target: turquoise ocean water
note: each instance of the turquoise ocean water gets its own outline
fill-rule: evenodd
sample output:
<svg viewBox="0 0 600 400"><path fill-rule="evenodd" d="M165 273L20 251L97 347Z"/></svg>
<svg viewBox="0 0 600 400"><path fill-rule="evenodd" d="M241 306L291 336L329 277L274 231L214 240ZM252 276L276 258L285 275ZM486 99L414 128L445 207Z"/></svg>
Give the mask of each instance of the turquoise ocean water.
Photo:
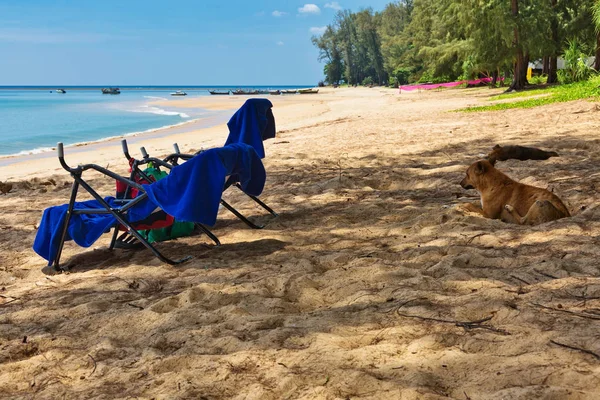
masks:
<svg viewBox="0 0 600 400"><path fill-rule="evenodd" d="M178 98L169 95L178 88L165 89L154 88L129 90L122 87L120 95L103 95L99 88L80 90L73 88L66 88L67 94L57 94L54 87L36 90L19 88L0 88L0 155L29 154L50 150L58 142L62 142L66 145L100 140L111 137L129 135L184 123L211 116L213 112L202 109L168 107L168 101ZM184 89L189 94L186 98L210 95L205 88ZM167 104L159 106L149 104L158 100L167 100Z"/></svg>

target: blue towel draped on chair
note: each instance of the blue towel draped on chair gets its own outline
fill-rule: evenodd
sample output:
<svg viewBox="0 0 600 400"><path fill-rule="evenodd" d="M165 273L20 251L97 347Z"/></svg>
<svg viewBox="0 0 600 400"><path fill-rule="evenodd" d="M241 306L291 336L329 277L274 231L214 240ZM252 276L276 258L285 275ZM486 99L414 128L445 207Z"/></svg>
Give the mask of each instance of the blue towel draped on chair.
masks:
<svg viewBox="0 0 600 400"><path fill-rule="evenodd" d="M241 143L237 143L221 148L211 149L201 153L183 164L174 168L168 176L159 181L149 185L143 185L149 197L130 209L127 215L129 222L136 222L148 217L158 206L178 220L213 225L216 221L219 205L227 176L236 175L244 191L257 197L263 190L266 178L266 173L259 156L251 146ZM33 246L34 250L51 264L57 253L68 206L64 205L45 209ZM73 214L69 222L67 240L73 240L82 247L89 247L104 233L118 223L112 214ZM75 203L75 209L104 209L96 200ZM105 199L113 207L118 208L121 204L115 203L114 198L110 197Z"/></svg>
<svg viewBox="0 0 600 400"><path fill-rule="evenodd" d="M177 220L200 223L213 226L216 221L219 205L227 176L234 175L238 177L243 190L247 193L257 196L261 194L266 180L266 173L263 165L255 150L251 146L241 143L236 143L220 148L210 149L203 152L184 163L172 169L169 175L161 180L150 185L143 185L150 199Z"/></svg>
<svg viewBox="0 0 600 400"><path fill-rule="evenodd" d="M271 109L274 105L267 99L248 99L245 103L232 117L227 125L230 131L229 135L225 144L226 146L233 143L244 143L253 147L261 159L265 158L265 154L263 141L271 138L275 138L276 130L274 117Z"/></svg>

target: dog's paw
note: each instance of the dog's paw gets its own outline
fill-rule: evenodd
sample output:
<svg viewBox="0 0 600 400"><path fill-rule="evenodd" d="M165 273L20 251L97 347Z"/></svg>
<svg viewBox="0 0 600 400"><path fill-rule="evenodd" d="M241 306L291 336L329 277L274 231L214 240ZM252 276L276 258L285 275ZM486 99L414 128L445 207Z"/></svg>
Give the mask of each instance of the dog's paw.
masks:
<svg viewBox="0 0 600 400"><path fill-rule="evenodd" d="M504 207L508 212L512 212L514 211L514 207L510 205L506 204Z"/></svg>

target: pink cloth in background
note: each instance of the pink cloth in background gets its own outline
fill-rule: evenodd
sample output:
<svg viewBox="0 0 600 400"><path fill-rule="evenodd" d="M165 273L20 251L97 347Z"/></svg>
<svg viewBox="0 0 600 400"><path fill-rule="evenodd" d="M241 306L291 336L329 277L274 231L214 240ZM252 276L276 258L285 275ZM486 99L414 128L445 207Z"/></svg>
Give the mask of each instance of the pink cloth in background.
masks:
<svg viewBox="0 0 600 400"><path fill-rule="evenodd" d="M409 85L399 86L400 92L403 90L407 91L420 90L420 89L427 90L439 88L443 87L447 88L459 86L466 83L470 85L476 85L482 83L490 83L493 79L488 77L489 78L484 78L466 81L460 81L444 83L434 84L425 84ZM499 82L505 78L498 78Z"/></svg>

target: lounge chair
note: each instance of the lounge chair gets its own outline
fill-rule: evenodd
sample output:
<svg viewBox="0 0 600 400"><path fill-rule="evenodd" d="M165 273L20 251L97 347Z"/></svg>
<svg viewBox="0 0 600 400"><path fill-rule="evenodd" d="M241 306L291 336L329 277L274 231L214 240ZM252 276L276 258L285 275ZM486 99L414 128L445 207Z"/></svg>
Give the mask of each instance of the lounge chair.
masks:
<svg viewBox="0 0 600 400"><path fill-rule="evenodd" d="M151 163L152 165L161 167L170 170L176 166L181 165L179 161L186 161L191 159L204 151L200 151L194 154L185 154L181 153L177 144L174 144L175 153L170 154L166 158L162 159L150 157L145 148L141 146L142 160L132 159L127 150L127 144L125 139L122 139L123 150L128 152L126 154L132 164L137 166ZM279 215L266 204L257 197L245 191L240 184L238 175L233 174L226 179L223 189L224 192L231 187L235 187L241 191L261 207L275 217ZM230 204L223 199L220 200L221 205L252 229L263 229L265 225L258 225L250 220L237 210ZM137 170L141 172L138 166Z"/></svg>
<svg viewBox="0 0 600 400"><path fill-rule="evenodd" d="M257 154L261 159L265 158L265 154L263 142L276 136L276 126L272 110L273 104L267 99L248 99L236 112L228 122L229 133L225 146L237 143L244 143L254 148ZM130 156L126 140L122 139L123 151L132 169L131 181L144 174L139 167L150 163L169 170L180 164L180 161L186 161L191 159L202 152L202 150L193 154L184 154L180 152L178 144L174 144L175 152L162 159L150 157L144 147L141 148L142 160L137 160ZM244 191L238 181L240 177L234 174L227 179L223 191L233 186L241 190L256 203L274 217L279 215L257 197ZM252 229L262 229L266 225L258 225L248 219L227 202L221 198L221 204Z"/></svg>
<svg viewBox="0 0 600 400"><path fill-rule="evenodd" d="M216 221L223 185L227 176L234 174L238 175L244 191L259 196L264 187L266 176L262 163L254 148L244 144L236 144L206 151L182 165L173 168L170 174L162 180L148 184L141 184L94 164L87 164L72 168L65 162L63 144L57 144L59 162L64 169L70 173L74 180L69 203L62 206L48 208L44 212L33 247L38 254L47 260L49 265L60 271L60 259L65 241L73 239L80 246L89 247L102 235L112 228L117 229L122 226L158 258L165 263L176 265L188 261L190 257L173 260L164 256L138 232L138 230L158 227L153 223L148 226L144 224L157 213L164 213L167 217L160 219L162 224L169 224L169 216L185 221L206 225L213 225ZM93 170L124 184L131 190L135 189L137 193L136 197L119 199L112 197L103 198L83 179L83 172ZM84 188L95 200L77 203L76 198L80 187ZM112 235L111 250L117 235Z"/></svg>

